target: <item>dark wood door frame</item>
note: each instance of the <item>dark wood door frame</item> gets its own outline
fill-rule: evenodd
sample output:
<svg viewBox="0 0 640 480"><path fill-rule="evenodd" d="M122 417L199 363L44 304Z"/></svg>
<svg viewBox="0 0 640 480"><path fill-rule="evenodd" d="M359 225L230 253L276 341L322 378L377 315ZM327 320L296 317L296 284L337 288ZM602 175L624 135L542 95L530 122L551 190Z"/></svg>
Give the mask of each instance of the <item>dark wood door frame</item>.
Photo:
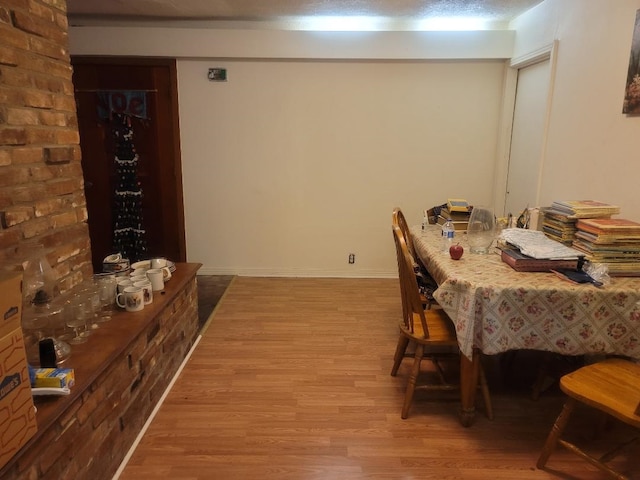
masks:
<svg viewBox="0 0 640 480"><path fill-rule="evenodd" d="M162 133L170 136L174 139L171 143L173 151L169 153L173 160L171 176L173 185L168 185L169 194L161 200L168 203L163 206L163 211L171 212L171 218L167 219L164 234L173 236L177 244L177 252L173 253L171 260L186 262L186 251L184 206L180 143L178 98L177 89L177 72L175 59L165 58L112 57L73 56L71 60L72 66L80 65L115 66L156 66L167 67L169 72L169 103L172 117L176 120L169 126L158 126L166 132ZM94 269L97 261L94 257Z"/></svg>

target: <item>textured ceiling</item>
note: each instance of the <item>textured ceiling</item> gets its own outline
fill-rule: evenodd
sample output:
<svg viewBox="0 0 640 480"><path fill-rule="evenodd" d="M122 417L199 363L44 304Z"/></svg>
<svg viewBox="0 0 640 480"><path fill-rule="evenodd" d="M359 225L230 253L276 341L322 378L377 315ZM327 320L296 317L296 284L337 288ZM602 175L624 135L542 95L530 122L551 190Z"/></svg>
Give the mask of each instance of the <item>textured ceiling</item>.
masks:
<svg viewBox="0 0 640 480"><path fill-rule="evenodd" d="M67 0L68 11L70 19L88 19L187 20L269 21L281 18L309 16L371 16L393 18L461 17L473 16L499 22L507 22L543 0Z"/></svg>

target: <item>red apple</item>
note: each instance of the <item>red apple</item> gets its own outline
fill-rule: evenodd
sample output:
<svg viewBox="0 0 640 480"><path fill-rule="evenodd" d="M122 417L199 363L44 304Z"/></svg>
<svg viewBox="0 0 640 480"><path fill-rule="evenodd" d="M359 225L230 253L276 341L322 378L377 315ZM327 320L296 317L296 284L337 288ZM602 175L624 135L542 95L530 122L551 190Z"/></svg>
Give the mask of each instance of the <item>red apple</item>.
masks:
<svg viewBox="0 0 640 480"><path fill-rule="evenodd" d="M462 256L464 251L463 247L459 244L454 244L449 248L449 252L452 259L457 260L459 260Z"/></svg>

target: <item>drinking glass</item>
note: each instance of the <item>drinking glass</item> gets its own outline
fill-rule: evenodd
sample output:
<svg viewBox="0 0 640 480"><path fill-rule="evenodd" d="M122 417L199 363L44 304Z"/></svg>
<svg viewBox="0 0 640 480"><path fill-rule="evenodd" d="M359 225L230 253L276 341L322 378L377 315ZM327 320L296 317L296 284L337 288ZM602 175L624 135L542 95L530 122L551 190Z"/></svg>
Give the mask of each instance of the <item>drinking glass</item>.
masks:
<svg viewBox="0 0 640 480"><path fill-rule="evenodd" d="M89 336L88 321L93 320L93 307L89 298L81 295L76 295L71 307L67 313L66 320L66 325L72 328L75 335L67 341L73 344L78 344L86 342Z"/></svg>
<svg viewBox="0 0 640 480"><path fill-rule="evenodd" d="M493 208L485 206L474 206L468 222L467 231L467 237L471 253L480 254L487 254L495 238L495 227L496 223Z"/></svg>
<svg viewBox="0 0 640 480"><path fill-rule="evenodd" d="M111 320L112 313L115 301L117 284L115 275L107 275L102 274L94 276L94 280L100 303L96 322L100 323Z"/></svg>
<svg viewBox="0 0 640 480"><path fill-rule="evenodd" d="M97 286L92 280L89 283L84 285L79 294L81 298L79 302L86 304L86 308L85 315L87 319L87 330L89 335L91 330L99 329L99 324L97 323L99 311L101 307L100 296Z"/></svg>

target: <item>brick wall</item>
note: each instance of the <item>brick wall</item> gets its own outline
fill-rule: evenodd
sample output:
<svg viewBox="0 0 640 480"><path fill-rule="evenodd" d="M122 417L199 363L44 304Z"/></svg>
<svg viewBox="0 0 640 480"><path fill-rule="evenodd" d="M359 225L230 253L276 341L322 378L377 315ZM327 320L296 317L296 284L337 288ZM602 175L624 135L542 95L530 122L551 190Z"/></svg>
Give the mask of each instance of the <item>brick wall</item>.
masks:
<svg viewBox="0 0 640 480"><path fill-rule="evenodd" d="M111 479L135 439L191 347L198 333L197 294L197 282L194 270L188 282L157 316L149 321L142 331L117 359L66 409L65 413L32 444L28 445L4 470L0 469L0 477L4 480L35 479L63 479L92 480Z"/></svg>
<svg viewBox="0 0 640 480"><path fill-rule="evenodd" d="M92 274L91 256L75 104L67 37L66 0L0 0L0 268L17 268L42 247L49 263L55 271L60 292L67 292ZM135 341L70 405L52 427L44 429L0 473L2 479L108 479L112 476L194 341L198 328L196 272L192 279L158 316L152 319Z"/></svg>
<svg viewBox="0 0 640 480"><path fill-rule="evenodd" d="M41 246L55 272L62 292L70 289L92 273L91 257L76 114L67 36L66 0L0 0L0 267L16 268L33 254L35 246Z"/></svg>

